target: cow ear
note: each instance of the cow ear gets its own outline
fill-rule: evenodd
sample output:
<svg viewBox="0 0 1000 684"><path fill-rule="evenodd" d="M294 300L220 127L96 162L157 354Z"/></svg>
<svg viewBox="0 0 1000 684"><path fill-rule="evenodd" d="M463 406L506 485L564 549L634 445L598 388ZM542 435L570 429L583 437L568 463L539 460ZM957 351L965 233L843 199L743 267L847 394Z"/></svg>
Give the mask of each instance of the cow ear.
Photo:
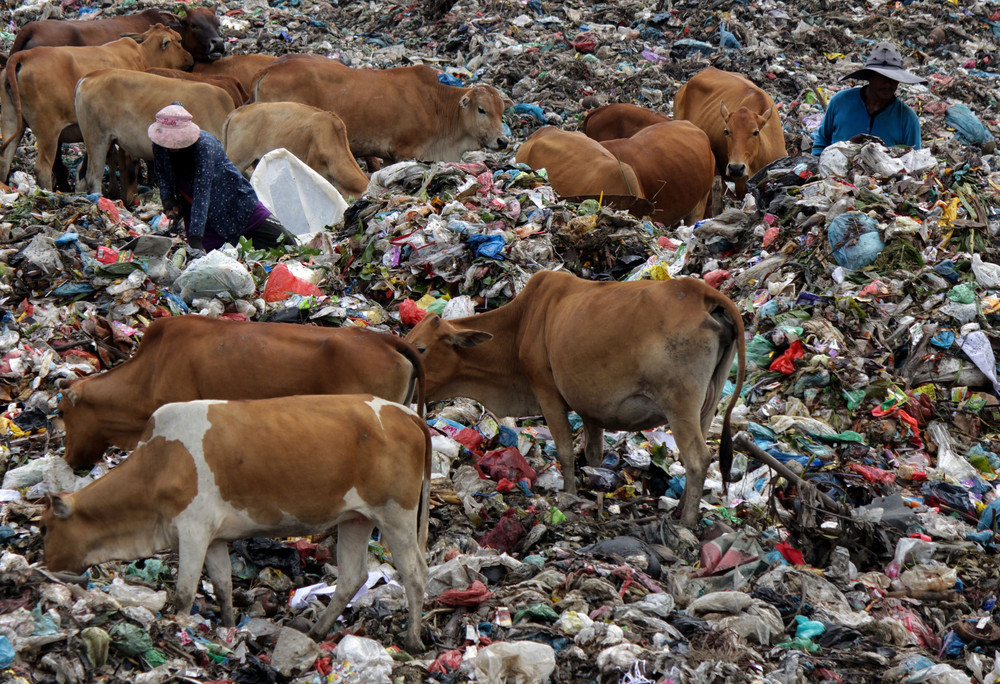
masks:
<svg viewBox="0 0 1000 684"><path fill-rule="evenodd" d="M120 36L125 38L129 38L138 43L142 43L145 37L145 34L127 33L121 33Z"/></svg>
<svg viewBox="0 0 1000 684"><path fill-rule="evenodd" d="M729 113L728 109L725 104L724 100L720 100L720 109L721 115L724 121L727 121L729 117Z"/></svg>
<svg viewBox="0 0 1000 684"><path fill-rule="evenodd" d="M492 339L493 335L483 331L470 330L453 333L448 341L450 345L461 347L470 347L477 346Z"/></svg>
<svg viewBox="0 0 1000 684"><path fill-rule="evenodd" d="M758 116L759 122L759 127L762 128L769 120L773 112L774 108L773 106L768 108L763 114Z"/></svg>
<svg viewBox="0 0 1000 684"><path fill-rule="evenodd" d="M505 96L503 98L503 106L505 110L510 108L514 106L515 103L509 98Z"/></svg>
<svg viewBox="0 0 1000 684"><path fill-rule="evenodd" d="M467 108L471 103L471 99L469 94L467 93L460 99L459 104L462 109Z"/></svg>
<svg viewBox="0 0 1000 684"><path fill-rule="evenodd" d="M80 392L77 388L73 387L69 387L63 391L63 396L66 401L72 406L76 406L80 399Z"/></svg>
<svg viewBox="0 0 1000 684"><path fill-rule="evenodd" d="M166 12L161 12L161 15L167 19L167 26L174 30L178 30L181 28L183 21L181 17L175 14Z"/></svg>
<svg viewBox="0 0 1000 684"><path fill-rule="evenodd" d="M71 509L68 503L58 494L49 494L49 503L56 518L63 519L67 519L71 514Z"/></svg>
<svg viewBox="0 0 1000 684"><path fill-rule="evenodd" d="M173 39L169 36L165 36L161 41L161 50L166 50L170 45Z"/></svg>

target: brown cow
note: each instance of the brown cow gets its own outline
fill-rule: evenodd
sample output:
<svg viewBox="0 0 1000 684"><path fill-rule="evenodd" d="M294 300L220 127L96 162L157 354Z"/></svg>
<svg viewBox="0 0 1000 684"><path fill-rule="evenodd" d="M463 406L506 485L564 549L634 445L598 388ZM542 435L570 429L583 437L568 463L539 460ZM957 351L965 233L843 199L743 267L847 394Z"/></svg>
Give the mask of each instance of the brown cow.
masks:
<svg viewBox="0 0 1000 684"><path fill-rule="evenodd" d="M582 126L583 133L594 140L600 141L629 138L642 129L656 124L671 121L669 116L638 106L626 103L614 103L593 109L587 113Z"/></svg>
<svg viewBox="0 0 1000 684"><path fill-rule="evenodd" d="M523 289L509 304L480 315L447 320L429 314L406 336L424 355L429 401L458 396L474 398L499 416L542 415L554 439L567 493L576 493L572 432L567 413L574 410L583 419L587 463L598 466L603 456L603 430L642 430L669 423L688 478L682 501L682 522L692 528L698 520L698 507L711 455L704 441L735 357L739 360L736 389L724 413L719 459L724 478L728 479L732 455L730 416L743 384L745 357L744 327L739 310L732 301L700 280L682 277L666 281L591 282L566 272L544 271L534 274Z"/></svg>
<svg viewBox="0 0 1000 684"><path fill-rule="evenodd" d="M244 399L278 397L296 394L332 394L371 393L392 401L424 403L423 370L418 353L400 338L357 328L327 328L277 323L223 321L192 315L157 320L148 327L137 352L129 360L105 373L73 381L64 391L60 405L66 432L65 460L75 468L98 461L109 443L125 449L133 448L150 414L166 403L199 399Z"/></svg>
<svg viewBox="0 0 1000 684"><path fill-rule="evenodd" d="M241 172L257 162L267 153L277 148L285 148L330 182L345 196L360 197L367 189L368 177L361 169L351 152L345 125L335 113L293 102L250 103L234 111L225 122L223 142L227 155Z"/></svg>
<svg viewBox="0 0 1000 684"><path fill-rule="evenodd" d="M152 161L153 151L147 130L159 110L175 101L183 102L199 127L221 138L226 118L235 108L230 94L213 84L177 79L145 72L120 69L110 69L91 73L80 80L76 88L75 109L78 123L88 154L87 171L83 186L85 192L99 193L109 148L114 143L134 160L142 159ZM125 201L131 199L127 190Z"/></svg>
<svg viewBox="0 0 1000 684"><path fill-rule="evenodd" d="M257 75L261 70L275 62L279 57L265 54L251 54L249 55L233 55L211 62L196 62L192 72L214 76L224 75L236 77L248 94L252 92L252 84Z"/></svg>
<svg viewBox="0 0 1000 684"><path fill-rule="evenodd" d="M423 65L376 70L353 69L337 61L316 55L289 55L263 70L255 82L251 97L258 102L295 101L337 113L346 125L354 157L376 157L388 160L415 159L439 161L459 161L464 152L485 147L495 150L505 149L509 141L503 134L502 113L509 104L493 86L454 87L441 84L433 68Z"/></svg>
<svg viewBox="0 0 1000 684"><path fill-rule="evenodd" d="M387 542L405 588L410 615L404 644L413 652L420 648L420 626L427 571L425 559L432 447L428 429L421 416L408 408L370 395L333 396L323 395L249 401L198 401L170 404L157 410L144 428L141 445L120 465L78 492L53 497L42 515L46 563L50 570L78 572L104 561L141 559L169 549L179 553L175 601L179 615L189 615L205 565L220 603L223 625L234 626L231 567L227 542L253 536L287 537L321 533L338 526L337 559L339 575L335 594L311 631L314 638L323 639L338 616L367 579L367 546L376 525Z"/></svg>
<svg viewBox="0 0 1000 684"><path fill-rule="evenodd" d="M674 115L676 119L688 120L706 132L711 142L718 175L735 181L737 197L745 195L746 180L768 163L786 155L781 119L771 97L759 87L741 75L709 67L694 76L677 91L674 101Z"/></svg>
<svg viewBox="0 0 1000 684"><path fill-rule="evenodd" d="M184 80L211 84L223 89L229 94L235 107L239 107L247 101L248 93L236 77L225 75L208 75L175 69L151 68L145 72L161 76Z"/></svg>
<svg viewBox="0 0 1000 684"><path fill-rule="evenodd" d="M40 47L14 54L0 76L4 87L0 95L0 131L4 140L0 152L0 181L6 181L20 140L26 128L30 126L35 136L38 150L35 167L38 184L45 189L52 189L54 165L62 142L76 142L82 140L76 121L74 106L75 88L80 78L100 69L121 68L142 71L151 67L183 68L191 66L194 58L182 48L179 34L163 25L156 25L137 38L128 37L97 47Z"/></svg>
<svg viewBox="0 0 1000 684"><path fill-rule="evenodd" d="M634 170L646 198L652 201L655 208L652 219L670 227L682 219L688 226L703 218L711 194L714 176L714 166L711 148L707 135L693 124L686 121L667 121L641 129L629 138L602 141L602 145L618 159L630 165Z"/></svg>
<svg viewBox="0 0 1000 684"><path fill-rule="evenodd" d="M630 195L643 198L642 187L633 168L627 163L619 160L599 143L578 132L565 131L554 127L546 126L535 131L518 150L515 160L537 170L545 167L553 191L562 196Z"/></svg>
<svg viewBox="0 0 1000 684"><path fill-rule="evenodd" d="M118 40L123 34L144 32L156 24L163 24L181 34L183 48L192 54L196 61L210 62L224 56L226 44L219 34L220 22L213 9L201 8L188 8L182 17L155 9L148 9L136 14L90 20L39 20L29 22L19 30L9 53L10 57L21 51L41 46L95 46Z"/></svg>

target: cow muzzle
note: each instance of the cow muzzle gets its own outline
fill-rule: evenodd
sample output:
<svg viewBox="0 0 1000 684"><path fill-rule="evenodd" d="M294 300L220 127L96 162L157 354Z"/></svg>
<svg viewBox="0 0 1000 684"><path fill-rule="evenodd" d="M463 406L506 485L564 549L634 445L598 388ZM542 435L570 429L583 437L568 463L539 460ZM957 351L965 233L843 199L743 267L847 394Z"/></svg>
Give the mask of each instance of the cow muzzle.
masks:
<svg viewBox="0 0 1000 684"><path fill-rule="evenodd" d="M222 38L212 39L211 48L208 54L209 59L213 61L220 59L226 54L225 42Z"/></svg>
<svg viewBox="0 0 1000 684"><path fill-rule="evenodd" d="M507 137L501 136L492 141L489 147L494 150L502 150L508 147L509 141Z"/></svg>
<svg viewBox="0 0 1000 684"><path fill-rule="evenodd" d="M746 174L747 165L742 163L738 164L731 163L727 165L727 175L732 178L737 179L743 178Z"/></svg>

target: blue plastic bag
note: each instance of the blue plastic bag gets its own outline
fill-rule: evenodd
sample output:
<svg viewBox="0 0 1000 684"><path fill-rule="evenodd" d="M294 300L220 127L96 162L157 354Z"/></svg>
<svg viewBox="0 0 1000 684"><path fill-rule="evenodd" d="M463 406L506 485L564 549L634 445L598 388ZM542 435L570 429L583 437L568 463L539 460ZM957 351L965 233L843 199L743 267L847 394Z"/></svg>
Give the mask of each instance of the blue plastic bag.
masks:
<svg viewBox="0 0 1000 684"><path fill-rule="evenodd" d="M877 221L863 212L851 211L837 216L831 223L828 229L828 236L834 260L842 267L854 270L858 270L870 265L874 262L885 246L880 234Z"/></svg>
<svg viewBox="0 0 1000 684"><path fill-rule="evenodd" d="M956 139L967 145L973 144L981 145L993 140L993 135L989 130L966 105L958 104L947 108L945 119L946 125L956 130Z"/></svg>
<svg viewBox="0 0 1000 684"><path fill-rule="evenodd" d="M502 235L492 235L475 234L468 236L467 242L477 255L501 260L504 259L502 252L506 246Z"/></svg>

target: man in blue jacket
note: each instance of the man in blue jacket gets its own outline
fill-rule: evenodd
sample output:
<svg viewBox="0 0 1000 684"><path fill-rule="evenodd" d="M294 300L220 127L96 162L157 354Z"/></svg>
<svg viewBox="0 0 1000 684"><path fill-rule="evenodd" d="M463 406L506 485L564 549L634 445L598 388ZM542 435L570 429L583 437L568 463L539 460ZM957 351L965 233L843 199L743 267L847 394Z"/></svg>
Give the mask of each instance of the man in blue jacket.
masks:
<svg viewBox="0 0 1000 684"><path fill-rule="evenodd" d="M919 149L921 145L919 120L915 112L895 96L899 83L915 84L926 83L925 79L904 70L902 56L892 42L880 42L874 47L863 68L840 79L868 80L868 85L839 92L830 99L822 123L814 133L813 154L818 155L830 144L851 139L860 134L872 135L882 139L887 146L904 145Z"/></svg>
<svg viewBox="0 0 1000 684"><path fill-rule="evenodd" d="M236 245L242 235L250 239L255 247L275 247L280 244L295 245L295 236L284 228L259 200L252 186L228 158L219 140L209 132L201 130L192 120L192 115L177 102L160 110L148 130L154 153L154 163L164 212L174 221L183 216L187 231L187 242L195 250L213 250L227 242Z"/></svg>

